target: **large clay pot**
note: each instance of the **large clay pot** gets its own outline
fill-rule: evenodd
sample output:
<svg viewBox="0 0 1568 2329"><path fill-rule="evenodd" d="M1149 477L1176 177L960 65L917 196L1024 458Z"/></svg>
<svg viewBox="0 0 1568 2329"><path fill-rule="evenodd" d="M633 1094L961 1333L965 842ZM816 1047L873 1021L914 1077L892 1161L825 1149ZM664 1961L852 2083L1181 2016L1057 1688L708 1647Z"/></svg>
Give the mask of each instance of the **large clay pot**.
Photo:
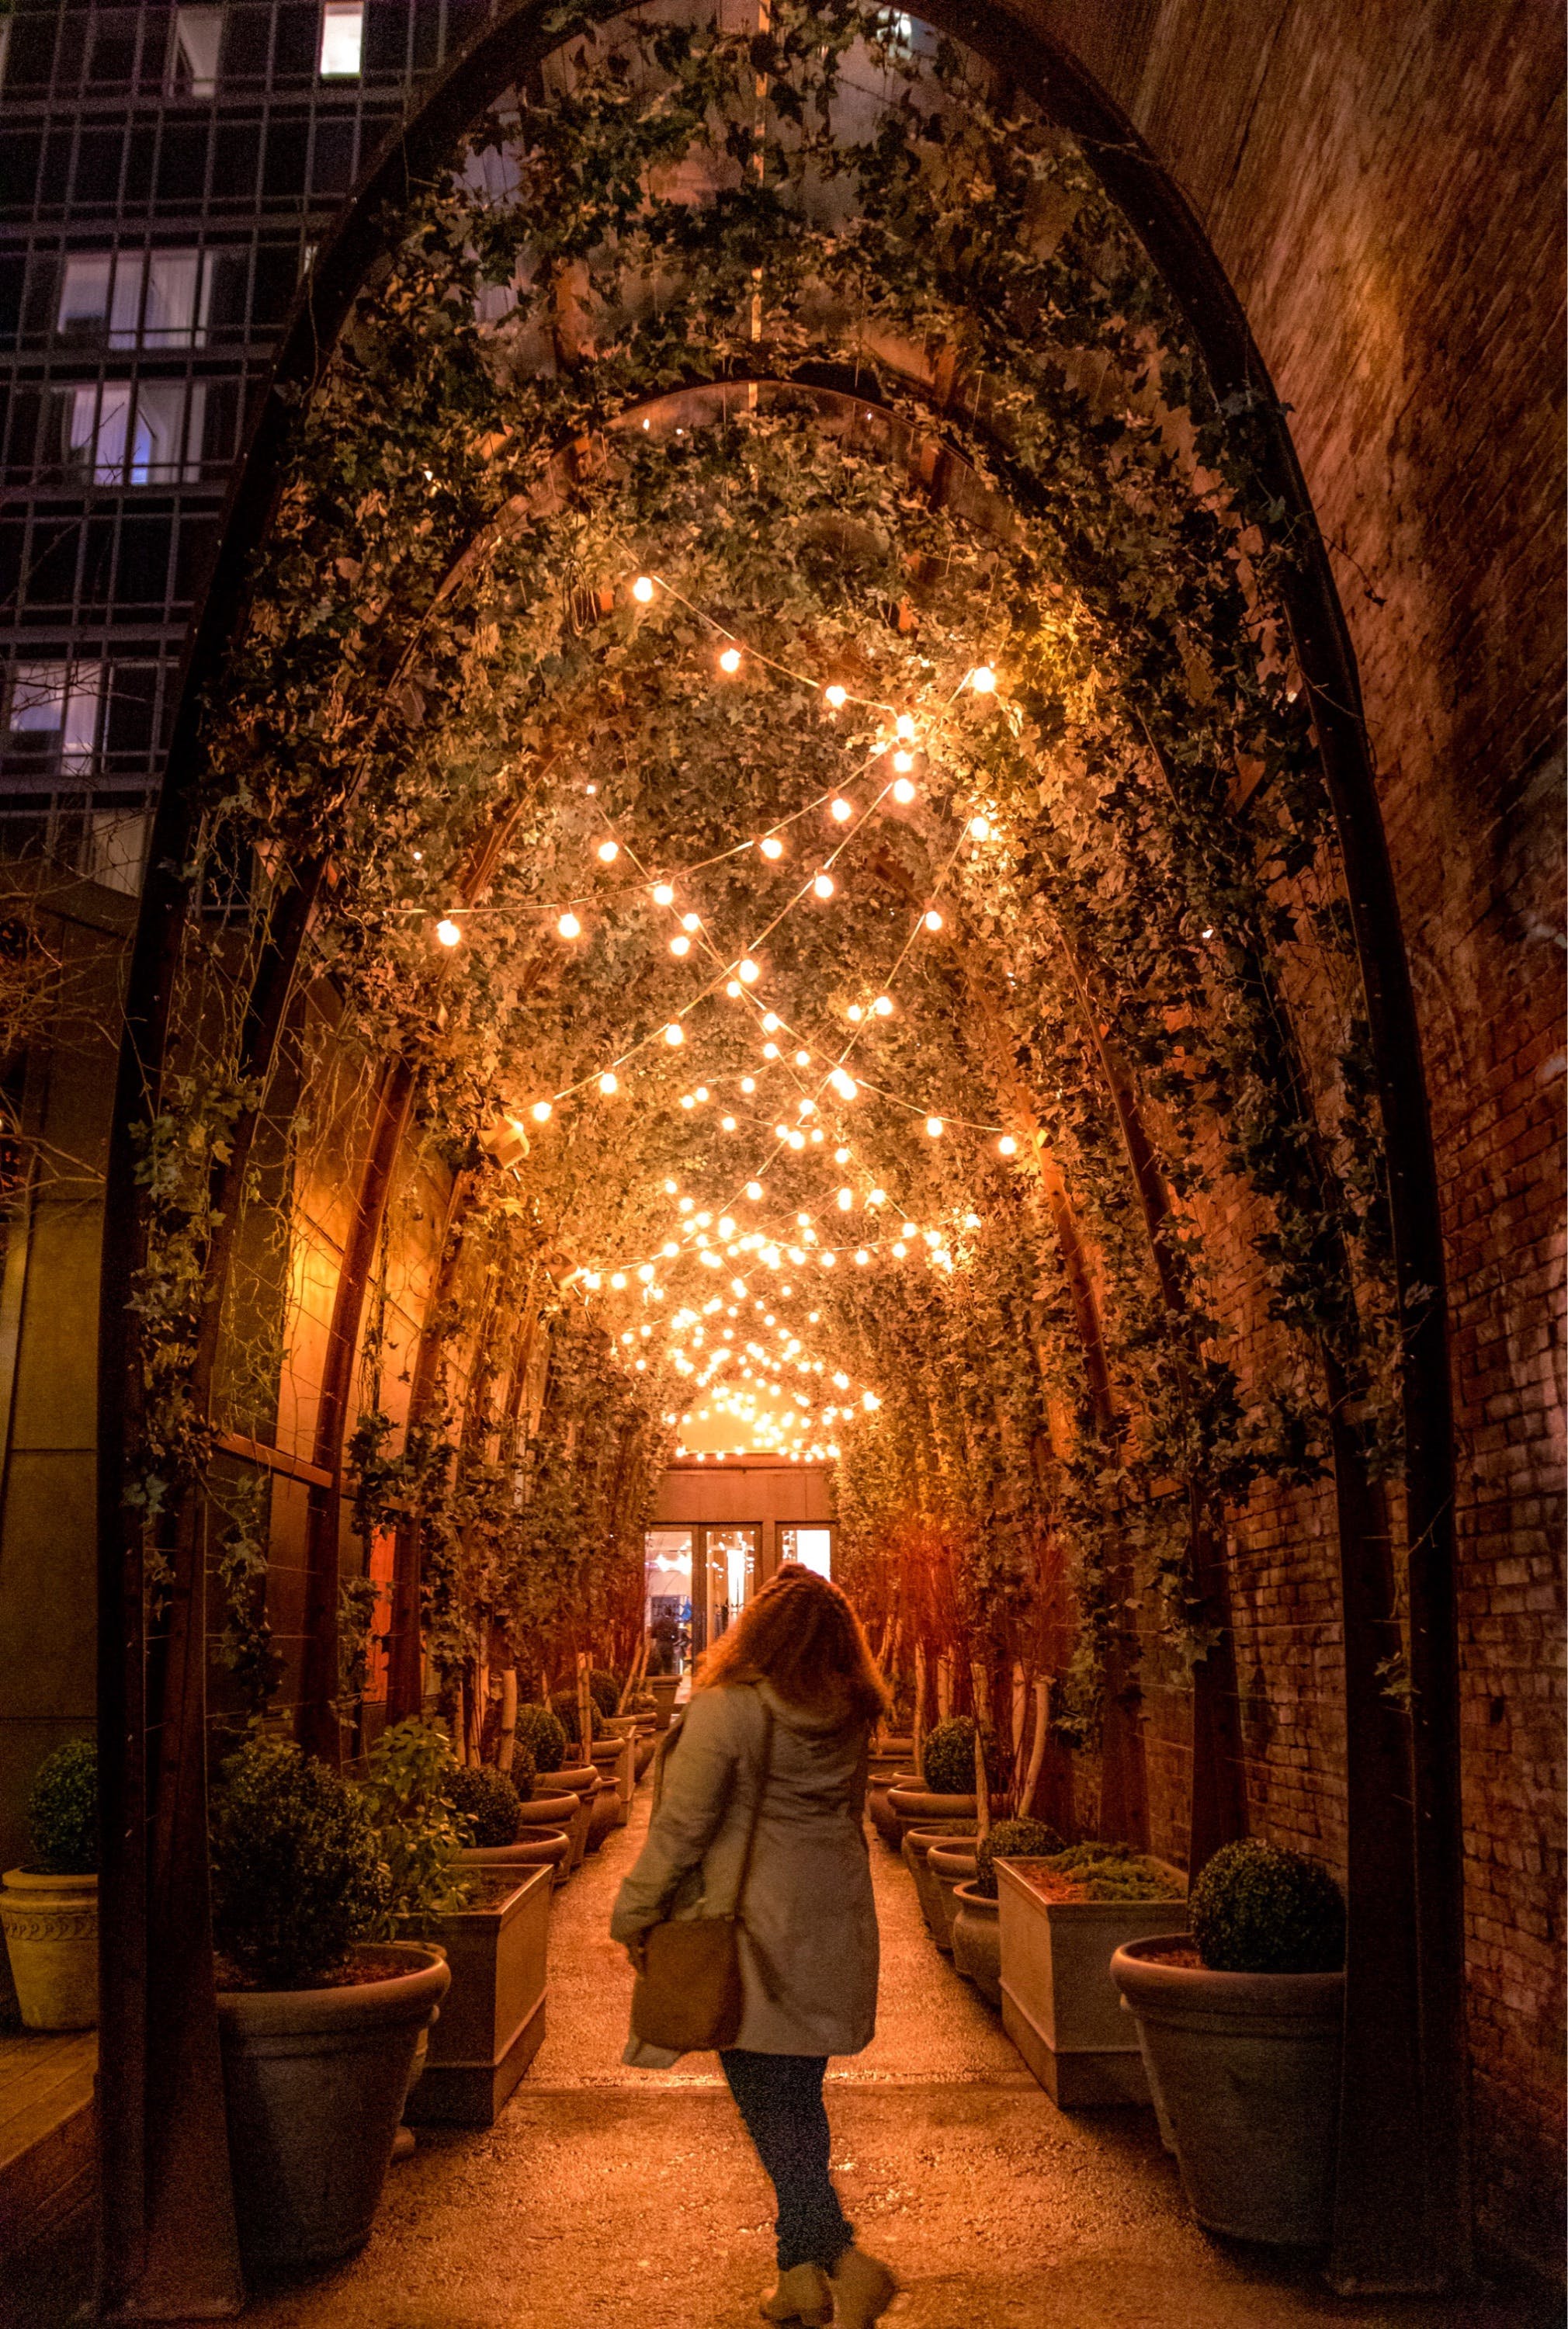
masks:
<svg viewBox="0 0 1568 2329"><path fill-rule="evenodd" d="M572 1841L571 1871L580 1866L587 1850L592 1804L598 1792L598 1777L592 1766L567 1767L556 1772L537 1777L533 1784L533 1801L559 1806L562 1796L574 1797L577 1808L570 1816L568 1829ZM561 1824L559 1808L551 1812L551 1824Z"/></svg>
<svg viewBox="0 0 1568 2329"><path fill-rule="evenodd" d="M657 1711L656 1728L661 1734L668 1729L681 1682L680 1675L649 1675L646 1685L654 1701Z"/></svg>
<svg viewBox="0 0 1568 2329"><path fill-rule="evenodd" d="M547 1784L547 1792L540 1796L531 1796L520 1806L519 1819L520 1832L530 1828L568 1828L577 1811L580 1798L575 1791L552 1788Z"/></svg>
<svg viewBox="0 0 1568 2329"><path fill-rule="evenodd" d="M954 1836L933 1843L926 1852L925 1865L935 1890L949 1955L952 1951L953 1928L957 1912L956 1889L959 1884L974 1881L978 1866L976 1843Z"/></svg>
<svg viewBox="0 0 1568 2329"><path fill-rule="evenodd" d="M618 1789L612 1781L604 1781L590 1806L586 1849L590 1853L597 1852L608 1835L624 1823L624 1815Z"/></svg>
<svg viewBox="0 0 1568 2329"><path fill-rule="evenodd" d="M439 1949L416 1943L361 1948L354 1958L379 1977L343 1986L291 1991L224 1991L218 2000L230 2148L242 2258L249 2270L272 2271L325 2264L361 2249L370 2232L410 2078L418 2036L433 2021L452 1978Z"/></svg>
<svg viewBox="0 0 1568 2329"><path fill-rule="evenodd" d="M93 2028L98 2022L98 1878L94 1873L53 1875L20 1868L8 1871L0 1882L0 1916L23 2024L33 2030L61 2032Z"/></svg>
<svg viewBox="0 0 1568 2329"><path fill-rule="evenodd" d="M912 1785L897 1785L889 1791L888 1807L898 1823L899 1841L913 1827L930 1827L952 1821L973 1821L977 1816L977 1797L973 1795L946 1795L926 1792L917 1782Z"/></svg>
<svg viewBox="0 0 1568 2329"><path fill-rule="evenodd" d="M928 1932L940 1951L948 1954L951 1945L934 1873L928 1868L928 1853L933 1845L947 1841L955 1833L964 1832L957 1822L939 1828L917 1827L907 1830L902 1840L901 1853L915 1880L916 1891ZM967 1832L973 1833L973 1823L969 1823Z"/></svg>
<svg viewBox="0 0 1568 2329"><path fill-rule="evenodd" d="M658 1750L658 1735L651 1722L645 1725L639 1723L634 1751L634 1773L636 1781L640 1783L654 1759Z"/></svg>
<svg viewBox="0 0 1568 2329"><path fill-rule="evenodd" d="M1139 1938L1116 1949L1110 1968L1126 2007L1136 2018L1149 2078L1169 2126L1189 2204L1200 2224L1233 2238L1279 2245L1326 2243L1331 2231L1344 2004L1343 1973L1270 1975L1216 1972L1164 1962L1168 1951L1194 1947L1188 1935Z"/></svg>
<svg viewBox="0 0 1568 2329"><path fill-rule="evenodd" d="M890 1806L889 1796L894 1787L918 1787L920 1775L911 1770L904 1769L880 1774L873 1770L869 1779L867 1807L878 1835L890 1850L897 1852L900 1846L902 1831L898 1821Z"/></svg>
<svg viewBox="0 0 1568 2329"><path fill-rule="evenodd" d="M1001 2003L1000 1926L997 1900L981 1895L974 1882L962 1882L955 1888L956 1907L953 1930L953 1965L993 2006Z"/></svg>
<svg viewBox="0 0 1568 2329"><path fill-rule="evenodd" d="M568 1831L540 1826L530 1828L509 1846L474 1846L454 1854L455 1862L463 1867L521 1870L544 1864L551 1869L553 1885L564 1884L571 1872L572 1840Z"/></svg>

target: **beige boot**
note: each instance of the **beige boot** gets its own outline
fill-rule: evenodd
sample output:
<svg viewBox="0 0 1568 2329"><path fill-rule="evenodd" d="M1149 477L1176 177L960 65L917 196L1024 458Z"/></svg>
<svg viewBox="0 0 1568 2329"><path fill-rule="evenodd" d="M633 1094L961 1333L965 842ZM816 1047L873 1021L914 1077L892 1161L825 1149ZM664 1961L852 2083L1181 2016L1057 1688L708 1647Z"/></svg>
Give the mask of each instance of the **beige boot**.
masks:
<svg viewBox="0 0 1568 2329"><path fill-rule="evenodd" d="M781 2274L775 2289L762 2300L760 2310L764 2318L774 2323L800 2323L806 2329L822 2329L833 2320L833 2294L827 2276L818 2265L803 2264Z"/></svg>
<svg viewBox="0 0 1568 2329"><path fill-rule="evenodd" d="M897 2292L897 2285L891 2272L878 2261L852 2246L842 2253L831 2269L831 2283L839 2329L869 2329L880 2317Z"/></svg>

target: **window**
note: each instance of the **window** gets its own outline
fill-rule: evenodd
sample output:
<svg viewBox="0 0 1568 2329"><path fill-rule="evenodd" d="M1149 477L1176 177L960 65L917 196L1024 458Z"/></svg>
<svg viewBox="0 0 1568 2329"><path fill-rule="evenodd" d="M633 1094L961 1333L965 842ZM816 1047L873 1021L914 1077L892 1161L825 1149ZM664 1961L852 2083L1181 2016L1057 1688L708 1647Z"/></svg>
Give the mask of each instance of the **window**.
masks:
<svg viewBox="0 0 1568 2329"><path fill-rule="evenodd" d="M361 73L364 9L358 0L326 0L323 10L319 68L320 78L355 78Z"/></svg>
<svg viewBox="0 0 1568 2329"><path fill-rule="evenodd" d="M169 87L173 94L198 98L211 97L216 91L224 11L221 6L179 6L174 10Z"/></svg>
<svg viewBox="0 0 1568 2329"><path fill-rule="evenodd" d="M97 663L26 662L12 666L3 741L6 771L11 776L88 777L94 767L104 666Z"/></svg>
<svg viewBox="0 0 1568 2329"><path fill-rule="evenodd" d="M78 869L89 881L132 897L140 893L150 816L146 808L129 807L92 812L84 818Z"/></svg>
<svg viewBox="0 0 1568 2329"><path fill-rule="evenodd" d="M211 296L212 256L192 250L70 254L65 260L56 322L60 336L78 341L107 342L111 348L170 348L204 344Z"/></svg>
<svg viewBox="0 0 1568 2329"><path fill-rule="evenodd" d="M825 1578L831 1576L831 1530L827 1527L784 1527L779 1531L780 1561L793 1561Z"/></svg>

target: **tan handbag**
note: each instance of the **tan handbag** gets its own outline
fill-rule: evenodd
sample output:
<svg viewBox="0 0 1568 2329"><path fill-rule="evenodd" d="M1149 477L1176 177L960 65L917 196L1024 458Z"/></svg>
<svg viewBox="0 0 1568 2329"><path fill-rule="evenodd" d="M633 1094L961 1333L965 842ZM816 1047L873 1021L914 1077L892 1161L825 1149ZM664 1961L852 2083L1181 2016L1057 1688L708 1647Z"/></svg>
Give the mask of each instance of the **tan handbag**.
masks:
<svg viewBox="0 0 1568 2329"><path fill-rule="evenodd" d="M741 2027L745 1999L738 1943L755 1844L771 1767L774 1716L765 1708L765 1728L761 1775L749 1824L734 1906L726 1915L663 1919L644 1931L630 2017L633 2032L644 2043L681 2053L721 2050L733 2045Z"/></svg>

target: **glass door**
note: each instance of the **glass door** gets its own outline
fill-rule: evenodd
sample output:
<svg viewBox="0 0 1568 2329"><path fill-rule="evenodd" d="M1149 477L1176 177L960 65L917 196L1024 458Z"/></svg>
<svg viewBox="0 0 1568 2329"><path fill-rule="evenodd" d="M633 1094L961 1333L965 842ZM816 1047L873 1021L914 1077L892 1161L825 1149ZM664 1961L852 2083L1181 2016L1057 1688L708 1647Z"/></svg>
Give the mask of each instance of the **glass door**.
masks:
<svg viewBox="0 0 1568 2329"><path fill-rule="evenodd" d="M746 1607L756 1587L761 1533L759 1527L750 1526L710 1527L703 1531L707 1594L705 1645L716 1643Z"/></svg>
<svg viewBox="0 0 1568 2329"><path fill-rule="evenodd" d="M688 1528L645 1531L646 1626L652 1642L649 1674L681 1674L690 1663L692 1651L693 1598L692 1591L694 1532Z"/></svg>

